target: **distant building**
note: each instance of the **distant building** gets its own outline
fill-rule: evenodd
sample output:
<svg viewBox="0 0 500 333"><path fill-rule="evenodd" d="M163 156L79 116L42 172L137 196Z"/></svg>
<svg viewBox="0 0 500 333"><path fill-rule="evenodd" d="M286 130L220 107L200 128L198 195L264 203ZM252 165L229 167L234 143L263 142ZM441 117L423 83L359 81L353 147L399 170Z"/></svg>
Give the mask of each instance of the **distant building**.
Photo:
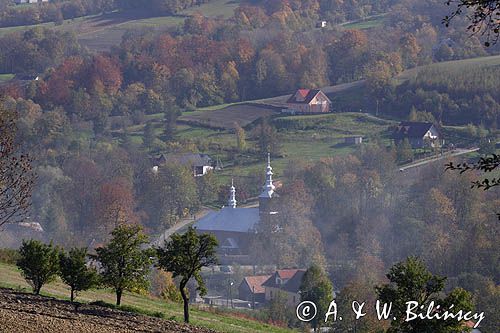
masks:
<svg viewBox="0 0 500 333"><path fill-rule="evenodd" d="M325 20L321 21L318 21L316 25L317 28L326 28L327 26L327 21L323 21Z"/></svg>
<svg viewBox="0 0 500 333"><path fill-rule="evenodd" d="M436 147L441 146L441 140L440 135L436 127L432 123L426 122L402 122L394 129L392 137L397 144L405 139L407 139L413 148Z"/></svg>
<svg viewBox="0 0 500 333"><path fill-rule="evenodd" d="M363 137L361 136L353 136L349 137L345 137L344 139L344 143L348 145L357 145L362 144L363 140Z"/></svg>
<svg viewBox="0 0 500 333"><path fill-rule="evenodd" d="M206 215L194 224L198 232L203 233L211 233L216 237L219 243L218 252L226 256L236 255L240 256L248 255L251 235L256 233L258 223L276 213L271 211L271 202L278 195L274 192L275 188L272 178L273 174L269 155L266 171L266 181L262 192L259 196L259 208L241 208L237 207L236 194L236 188L232 185L230 189L230 194L227 206L218 211L214 211Z"/></svg>
<svg viewBox="0 0 500 333"><path fill-rule="evenodd" d="M330 112L332 102L330 100L321 90L317 89L299 89L286 101L287 107L283 112L294 113L308 114L319 113L325 113Z"/></svg>
<svg viewBox="0 0 500 333"><path fill-rule="evenodd" d="M256 302L261 303L265 301L265 289L263 283L267 281L272 275L260 275L258 276L248 276L244 278L240 285L238 289L239 293L239 299L240 299L252 302Z"/></svg>
<svg viewBox="0 0 500 333"><path fill-rule="evenodd" d="M16 74L14 78L15 80L24 81L37 81L41 78L37 75L33 74Z"/></svg>
<svg viewBox="0 0 500 333"><path fill-rule="evenodd" d="M15 0L15 3L18 4L29 4L42 3L49 2L49 0Z"/></svg>
<svg viewBox="0 0 500 333"><path fill-rule="evenodd" d="M300 302L300 298L299 289L302 282L302 279L305 273L305 269L281 269L283 270L278 270L262 284L265 290L265 300L270 301L274 298L280 293L284 294L287 299L287 303L292 306L296 305Z"/></svg>
<svg viewBox="0 0 500 333"><path fill-rule="evenodd" d="M153 166L153 171L158 171L159 166L168 163L177 163L182 165L191 167L193 171L193 176L197 177L205 175L209 171L214 169L214 162L210 156L206 154L194 153L185 153L183 154L161 154L152 158Z"/></svg>

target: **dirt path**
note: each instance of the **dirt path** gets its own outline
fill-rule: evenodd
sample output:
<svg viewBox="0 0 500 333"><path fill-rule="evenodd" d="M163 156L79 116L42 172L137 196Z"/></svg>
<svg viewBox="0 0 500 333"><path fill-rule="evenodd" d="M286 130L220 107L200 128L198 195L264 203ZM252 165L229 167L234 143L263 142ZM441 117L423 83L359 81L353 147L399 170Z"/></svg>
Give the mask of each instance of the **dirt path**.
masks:
<svg viewBox="0 0 500 333"><path fill-rule="evenodd" d="M66 333L91 333L134 332L181 332L204 333L212 333L216 331L181 324L173 321L126 312L93 305L82 304L76 313L70 302L58 300L53 298L21 293L8 289L0 289L0 332L18 333L42 333L49 332Z"/></svg>

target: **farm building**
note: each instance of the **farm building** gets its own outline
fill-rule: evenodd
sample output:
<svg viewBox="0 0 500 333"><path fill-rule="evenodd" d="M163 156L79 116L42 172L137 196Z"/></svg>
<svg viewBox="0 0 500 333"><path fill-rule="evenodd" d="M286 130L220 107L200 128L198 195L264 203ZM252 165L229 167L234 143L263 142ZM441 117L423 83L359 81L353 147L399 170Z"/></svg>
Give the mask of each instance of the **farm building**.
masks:
<svg viewBox="0 0 500 333"><path fill-rule="evenodd" d="M287 109L283 110L286 112L295 114L296 113L306 114L319 113L325 113L330 112L331 102L329 98L320 90L316 89L299 89L286 101Z"/></svg>
<svg viewBox="0 0 500 333"><path fill-rule="evenodd" d="M413 148L435 147L439 147L441 144L441 140L440 135L436 127L432 123L426 122L402 122L394 129L392 138L398 143L405 139L407 139Z"/></svg>
<svg viewBox="0 0 500 333"><path fill-rule="evenodd" d="M273 173L268 155L268 164L266 170L266 183L259 197L259 208L243 208L237 207L236 194L236 188L232 185L230 189L230 195L227 206L218 211L211 212L199 220L194 225L199 233L211 233L216 237L219 243L218 252L226 256L244 256L249 254L250 236L254 233L259 222L276 212L270 212L271 202L278 195L274 192L275 188L272 178Z"/></svg>
<svg viewBox="0 0 500 333"><path fill-rule="evenodd" d="M362 144L363 140L363 137L361 136L353 136L349 137L345 137L344 139L344 143L348 145L357 145Z"/></svg>
<svg viewBox="0 0 500 333"><path fill-rule="evenodd" d="M161 154L152 158L153 164L153 170L157 170L159 166L163 165L167 163L177 163L182 165L191 167L193 171L193 176L197 177L205 175L208 172L214 169L214 162L210 156L206 154L194 153L187 153L183 154L168 154L170 155Z"/></svg>
<svg viewBox="0 0 500 333"><path fill-rule="evenodd" d="M316 27L319 28L326 28L327 26L327 21L322 20L324 21L319 21L316 23Z"/></svg>
<svg viewBox="0 0 500 333"><path fill-rule="evenodd" d="M257 276L248 276L244 278L240 285L238 289L239 295L239 299L248 301L261 303L265 301L265 289L263 283L269 279L272 275L261 275Z"/></svg>
<svg viewBox="0 0 500 333"><path fill-rule="evenodd" d="M265 301L270 301L280 293L284 293L287 298L287 304L292 306L296 306L300 301L300 297L299 290L305 270L301 269L281 269L283 270L278 270L262 284L265 290Z"/></svg>

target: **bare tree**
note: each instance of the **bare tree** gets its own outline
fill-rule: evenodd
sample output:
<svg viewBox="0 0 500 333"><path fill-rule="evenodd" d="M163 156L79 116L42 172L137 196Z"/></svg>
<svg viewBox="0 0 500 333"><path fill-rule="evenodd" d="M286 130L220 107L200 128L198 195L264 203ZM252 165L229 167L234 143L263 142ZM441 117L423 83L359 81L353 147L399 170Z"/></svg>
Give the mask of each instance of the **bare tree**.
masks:
<svg viewBox="0 0 500 333"><path fill-rule="evenodd" d="M455 8L450 15L445 17L443 21L447 27L456 16L462 15L465 13L471 24L466 28L474 34L479 34L486 37L485 45L487 47L498 42L500 35L500 0L447 0L446 3L449 6L454 6Z"/></svg>
<svg viewBox="0 0 500 333"><path fill-rule="evenodd" d="M22 222L25 218L31 202L30 200L35 176L32 170L31 159L28 155L21 152L19 146L16 142L16 125L15 123L17 115L15 111L6 109L1 100L0 103L0 227L6 223L17 223Z"/></svg>

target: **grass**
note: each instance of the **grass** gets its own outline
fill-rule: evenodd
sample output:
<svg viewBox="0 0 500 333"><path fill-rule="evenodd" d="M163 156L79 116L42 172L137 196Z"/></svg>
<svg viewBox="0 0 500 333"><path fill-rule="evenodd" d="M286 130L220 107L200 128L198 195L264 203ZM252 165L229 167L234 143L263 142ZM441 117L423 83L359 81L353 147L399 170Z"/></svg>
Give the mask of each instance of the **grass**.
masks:
<svg viewBox="0 0 500 333"><path fill-rule="evenodd" d="M345 24L341 25L346 29L361 30L369 29L382 26L384 24L385 18L385 14L379 14L381 15L372 16L368 18L359 20Z"/></svg>
<svg viewBox="0 0 500 333"><path fill-rule="evenodd" d="M274 333L291 332L291 330L274 326L248 319L234 316L227 314L216 313L202 310L192 306L190 311L191 317L191 324L202 327L210 328L220 332L236 333L267 332ZM148 315L160 316L181 322L183 317L182 305L175 303L169 303L157 298L126 292L123 297L122 301L123 305L121 309L130 310ZM0 263L0 287L12 288L31 292L30 287L22 277L18 269L14 266ZM109 290L103 289L82 292L77 296L77 301L86 302L102 301L113 305L115 301L115 295ZM42 295L68 300L69 290L62 282L58 281L46 285L42 289Z"/></svg>
<svg viewBox="0 0 500 333"><path fill-rule="evenodd" d="M124 33L129 30L146 29L163 30L174 27L183 23L186 17L192 15L196 12L200 12L207 17L222 17L227 18L232 16L239 4L239 0L214 0L204 4L186 9L173 16L146 17L151 13L143 13L136 10L132 11L115 12L104 15L91 15L64 21L62 25L57 26L52 22L22 26L0 28L0 36L16 31L24 31L36 27L46 27L61 31L70 31L75 33L79 42L90 49L99 51L103 50L107 50L113 45L119 44Z"/></svg>
<svg viewBox="0 0 500 333"><path fill-rule="evenodd" d="M312 126L305 128L280 128L278 133L281 146L282 158L274 158L273 167L278 178L283 172L289 163L297 160L312 162L324 158L351 153L357 150L360 146L344 145L345 136L362 135L367 142L379 138L388 143L387 130L392 121L381 119L368 114L360 113L339 113L335 114L304 116L279 116L272 120L278 122L285 120L293 123L305 120L312 122ZM225 167L222 171L216 173L218 182L222 184L226 183L234 176L244 176L258 172L262 172L265 168L265 162L257 153L257 141L251 137L251 131L247 130L247 145L250 151L237 159L240 165L235 166L229 158L231 151L236 144L235 135L230 130L201 127L193 124L180 124L177 128L176 136L178 140L194 142L205 147L201 150L215 158L220 157ZM132 141L138 143L142 142L143 124L127 128ZM155 125L155 134L159 137L162 133L161 125L156 122L160 118L153 115L148 119L153 121Z"/></svg>
<svg viewBox="0 0 500 333"><path fill-rule="evenodd" d="M361 20L343 25L344 28L347 29L360 30L364 30L381 27L384 24L385 18L379 15L375 17L370 17L369 19Z"/></svg>
<svg viewBox="0 0 500 333"><path fill-rule="evenodd" d="M15 75L13 74L0 74L0 82L4 82L12 79Z"/></svg>
<svg viewBox="0 0 500 333"><path fill-rule="evenodd" d="M407 70L402 73L395 78L397 84L401 84L408 80L415 79L418 73L425 69L434 68L440 70L459 71L465 67L476 66L500 66L500 55L495 56L479 57L475 58L460 60L442 62L429 65L425 66L421 66Z"/></svg>

